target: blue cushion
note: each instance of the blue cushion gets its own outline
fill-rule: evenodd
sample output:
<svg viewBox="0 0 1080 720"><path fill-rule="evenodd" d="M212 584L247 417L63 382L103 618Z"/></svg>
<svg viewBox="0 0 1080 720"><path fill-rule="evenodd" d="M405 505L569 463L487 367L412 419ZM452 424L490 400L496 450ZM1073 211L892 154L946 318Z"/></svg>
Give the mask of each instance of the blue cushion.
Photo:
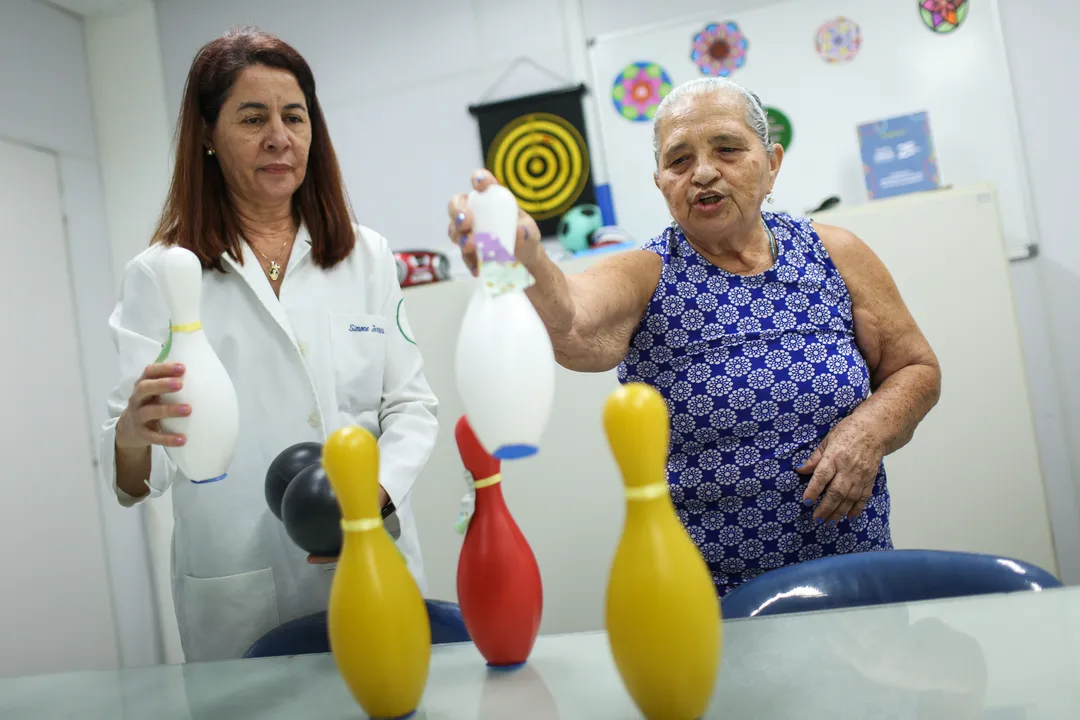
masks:
<svg viewBox="0 0 1080 720"><path fill-rule="evenodd" d="M242 657L251 658L326 653L330 652L327 624L327 613L323 611L289 621L269 632L253 644ZM472 641L463 622L459 606L455 603L436 600L426 600L432 635L432 644L440 644Z"/></svg>
<svg viewBox="0 0 1080 720"><path fill-rule="evenodd" d="M721 599L724 618L739 618L954 597L1062 587L1062 582L1043 569L1016 559L974 553L926 550L890 550L829 556L769 571L741 585Z"/></svg>

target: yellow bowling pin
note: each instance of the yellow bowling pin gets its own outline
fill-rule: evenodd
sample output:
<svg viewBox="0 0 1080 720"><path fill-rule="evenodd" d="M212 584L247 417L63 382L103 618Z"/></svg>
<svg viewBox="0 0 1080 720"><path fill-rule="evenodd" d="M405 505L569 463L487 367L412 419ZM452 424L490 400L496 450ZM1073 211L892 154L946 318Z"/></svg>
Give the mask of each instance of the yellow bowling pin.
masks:
<svg viewBox="0 0 1080 720"><path fill-rule="evenodd" d="M373 719L410 717L418 707L427 680L431 650L431 630L425 602L404 561L384 527L378 505L378 444L370 432L358 427L345 427L334 432L324 444L322 462L342 510L343 545L333 580L328 611L330 645L338 669L361 707Z"/></svg>
<svg viewBox="0 0 1080 720"><path fill-rule="evenodd" d="M703 716L708 707L719 666L722 640L719 602L707 565L674 511L666 479L666 463L669 441L668 407L657 391L648 385L633 382L617 389L606 402L603 417L605 432L624 479L627 507L624 529L612 564L607 592L606 625L615 664L633 700L648 720L694 720Z"/></svg>

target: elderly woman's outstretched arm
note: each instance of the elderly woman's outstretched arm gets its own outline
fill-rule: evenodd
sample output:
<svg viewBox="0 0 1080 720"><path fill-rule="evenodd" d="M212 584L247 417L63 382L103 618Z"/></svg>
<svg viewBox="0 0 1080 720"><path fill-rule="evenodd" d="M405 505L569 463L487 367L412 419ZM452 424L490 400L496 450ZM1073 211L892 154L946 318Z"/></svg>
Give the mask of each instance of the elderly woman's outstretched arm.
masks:
<svg viewBox="0 0 1080 720"><path fill-rule="evenodd" d="M568 369L581 372L603 372L614 368L625 358L634 333L659 281L662 263L658 255L644 250L632 250L605 258L579 275L565 275L555 263L545 257L532 270L537 283L525 291L549 331L558 362Z"/></svg>
<svg viewBox="0 0 1080 720"><path fill-rule="evenodd" d="M814 517L829 522L861 513L871 495L875 477L883 457L901 448L911 440L917 426L937 402L940 396L941 374L936 356L908 310L888 270L874 252L854 234L837 227L815 225L816 230L847 286L852 300L855 341L869 368L872 395L847 418L835 426L799 471L813 474L803 499L812 502L822 498Z"/></svg>

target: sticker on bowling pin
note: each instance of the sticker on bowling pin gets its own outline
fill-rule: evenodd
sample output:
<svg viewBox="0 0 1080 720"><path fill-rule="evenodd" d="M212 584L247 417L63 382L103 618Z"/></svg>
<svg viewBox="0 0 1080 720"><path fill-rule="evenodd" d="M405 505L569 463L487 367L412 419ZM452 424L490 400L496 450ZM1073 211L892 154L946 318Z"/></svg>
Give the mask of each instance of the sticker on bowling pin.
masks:
<svg viewBox="0 0 1080 720"><path fill-rule="evenodd" d="M454 526L456 531L460 534L464 535L468 528L475 506L475 480L471 472L464 470L464 478L468 489L461 501L461 505L458 518Z"/></svg>

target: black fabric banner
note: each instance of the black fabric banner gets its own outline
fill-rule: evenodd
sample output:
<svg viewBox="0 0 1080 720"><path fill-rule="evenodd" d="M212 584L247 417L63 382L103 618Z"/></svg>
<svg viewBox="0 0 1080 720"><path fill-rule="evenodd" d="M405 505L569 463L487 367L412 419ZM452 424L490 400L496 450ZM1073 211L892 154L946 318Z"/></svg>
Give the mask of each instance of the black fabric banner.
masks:
<svg viewBox="0 0 1080 720"><path fill-rule="evenodd" d="M469 111L477 118L485 167L515 195L521 207L536 220L544 237L554 236L560 219L565 212L576 205L596 203L582 104L585 87L582 86L469 107Z"/></svg>

